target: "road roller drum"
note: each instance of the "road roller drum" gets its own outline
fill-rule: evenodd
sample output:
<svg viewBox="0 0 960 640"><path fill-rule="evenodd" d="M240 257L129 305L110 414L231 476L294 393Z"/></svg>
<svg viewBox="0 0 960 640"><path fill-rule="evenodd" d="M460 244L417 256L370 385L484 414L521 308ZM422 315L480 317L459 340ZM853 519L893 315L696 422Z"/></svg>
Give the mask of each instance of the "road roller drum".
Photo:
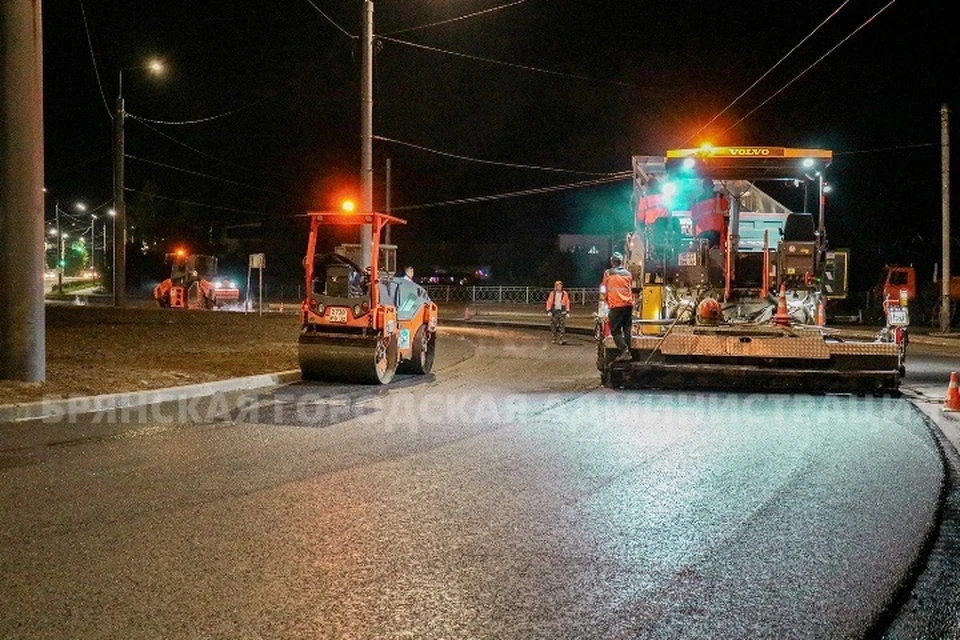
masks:
<svg viewBox="0 0 960 640"><path fill-rule="evenodd" d="M348 382L364 384L386 384L391 382L397 370L398 356L396 336L376 337L333 335L312 335L302 334L298 342L298 354L302 378L306 380Z"/></svg>

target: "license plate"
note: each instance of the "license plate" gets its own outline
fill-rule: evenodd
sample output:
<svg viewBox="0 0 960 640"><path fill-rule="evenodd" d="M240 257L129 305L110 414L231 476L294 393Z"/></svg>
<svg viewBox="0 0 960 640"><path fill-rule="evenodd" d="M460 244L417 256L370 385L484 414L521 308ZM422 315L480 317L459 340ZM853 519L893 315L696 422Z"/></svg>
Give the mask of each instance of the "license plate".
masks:
<svg viewBox="0 0 960 640"><path fill-rule="evenodd" d="M694 252L680 252L678 258L678 266L697 266L697 254Z"/></svg>
<svg viewBox="0 0 960 640"><path fill-rule="evenodd" d="M342 323L347 323L347 307L332 307L328 309L328 317L331 322Z"/></svg>
<svg viewBox="0 0 960 640"><path fill-rule="evenodd" d="M888 324L892 326L905 326L909 325L909 318L907 309L900 307L890 308L888 312Z"/></svg>

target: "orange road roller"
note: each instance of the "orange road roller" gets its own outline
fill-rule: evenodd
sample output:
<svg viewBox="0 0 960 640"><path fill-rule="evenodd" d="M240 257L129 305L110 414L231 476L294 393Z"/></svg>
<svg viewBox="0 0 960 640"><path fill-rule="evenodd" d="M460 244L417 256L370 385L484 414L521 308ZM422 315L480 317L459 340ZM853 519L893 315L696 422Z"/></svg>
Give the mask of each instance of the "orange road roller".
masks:
<svg viewBox="0 0 960 640"><path fill-rule="evenodd" d="M382 213L311 212L309 236L304 264L307 295L301 306L301 326L298 343L299 362L302 378L308 380L370 384L388 384L396 373L429 374L434 363L438 310L425 289L405 278L397 278L379 270L380 232L385 224L406 224L405 220ZM322 225L369 225L372 232L371 264L362 266L338 253L317 253L318 237Z"/></svg>

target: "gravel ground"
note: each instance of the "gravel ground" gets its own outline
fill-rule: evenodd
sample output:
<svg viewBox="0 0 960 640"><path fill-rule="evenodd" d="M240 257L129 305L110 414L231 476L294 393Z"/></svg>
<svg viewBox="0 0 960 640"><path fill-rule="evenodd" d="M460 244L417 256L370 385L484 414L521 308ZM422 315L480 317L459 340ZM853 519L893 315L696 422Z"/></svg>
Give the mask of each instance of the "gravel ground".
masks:
<svg viewBox="0 0 960 640"><path fill-rule="evenodd" d="M190 311L154 308L115 308L86 306L48 306L46 310L46 381L42 383L0 381L0 405L37 401L56 396L80 396L135 391L215 381L236 377L298 369L297 352L298 316L294 314L266 313L262 315L212 311Z"/></svg>

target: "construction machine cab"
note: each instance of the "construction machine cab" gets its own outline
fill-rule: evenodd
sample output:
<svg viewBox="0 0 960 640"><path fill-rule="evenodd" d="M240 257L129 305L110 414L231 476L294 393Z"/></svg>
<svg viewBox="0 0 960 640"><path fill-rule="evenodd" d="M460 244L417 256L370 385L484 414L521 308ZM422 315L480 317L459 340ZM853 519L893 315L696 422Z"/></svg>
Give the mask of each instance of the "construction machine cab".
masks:
<svg viewBox="0 0 960 640"><path fill-rule="evenodd" d="M349 259L337 253L318 254L314 264L313 295L341 298L358 298L366 295L369 284L368 274L355 263Z"/></svg>

